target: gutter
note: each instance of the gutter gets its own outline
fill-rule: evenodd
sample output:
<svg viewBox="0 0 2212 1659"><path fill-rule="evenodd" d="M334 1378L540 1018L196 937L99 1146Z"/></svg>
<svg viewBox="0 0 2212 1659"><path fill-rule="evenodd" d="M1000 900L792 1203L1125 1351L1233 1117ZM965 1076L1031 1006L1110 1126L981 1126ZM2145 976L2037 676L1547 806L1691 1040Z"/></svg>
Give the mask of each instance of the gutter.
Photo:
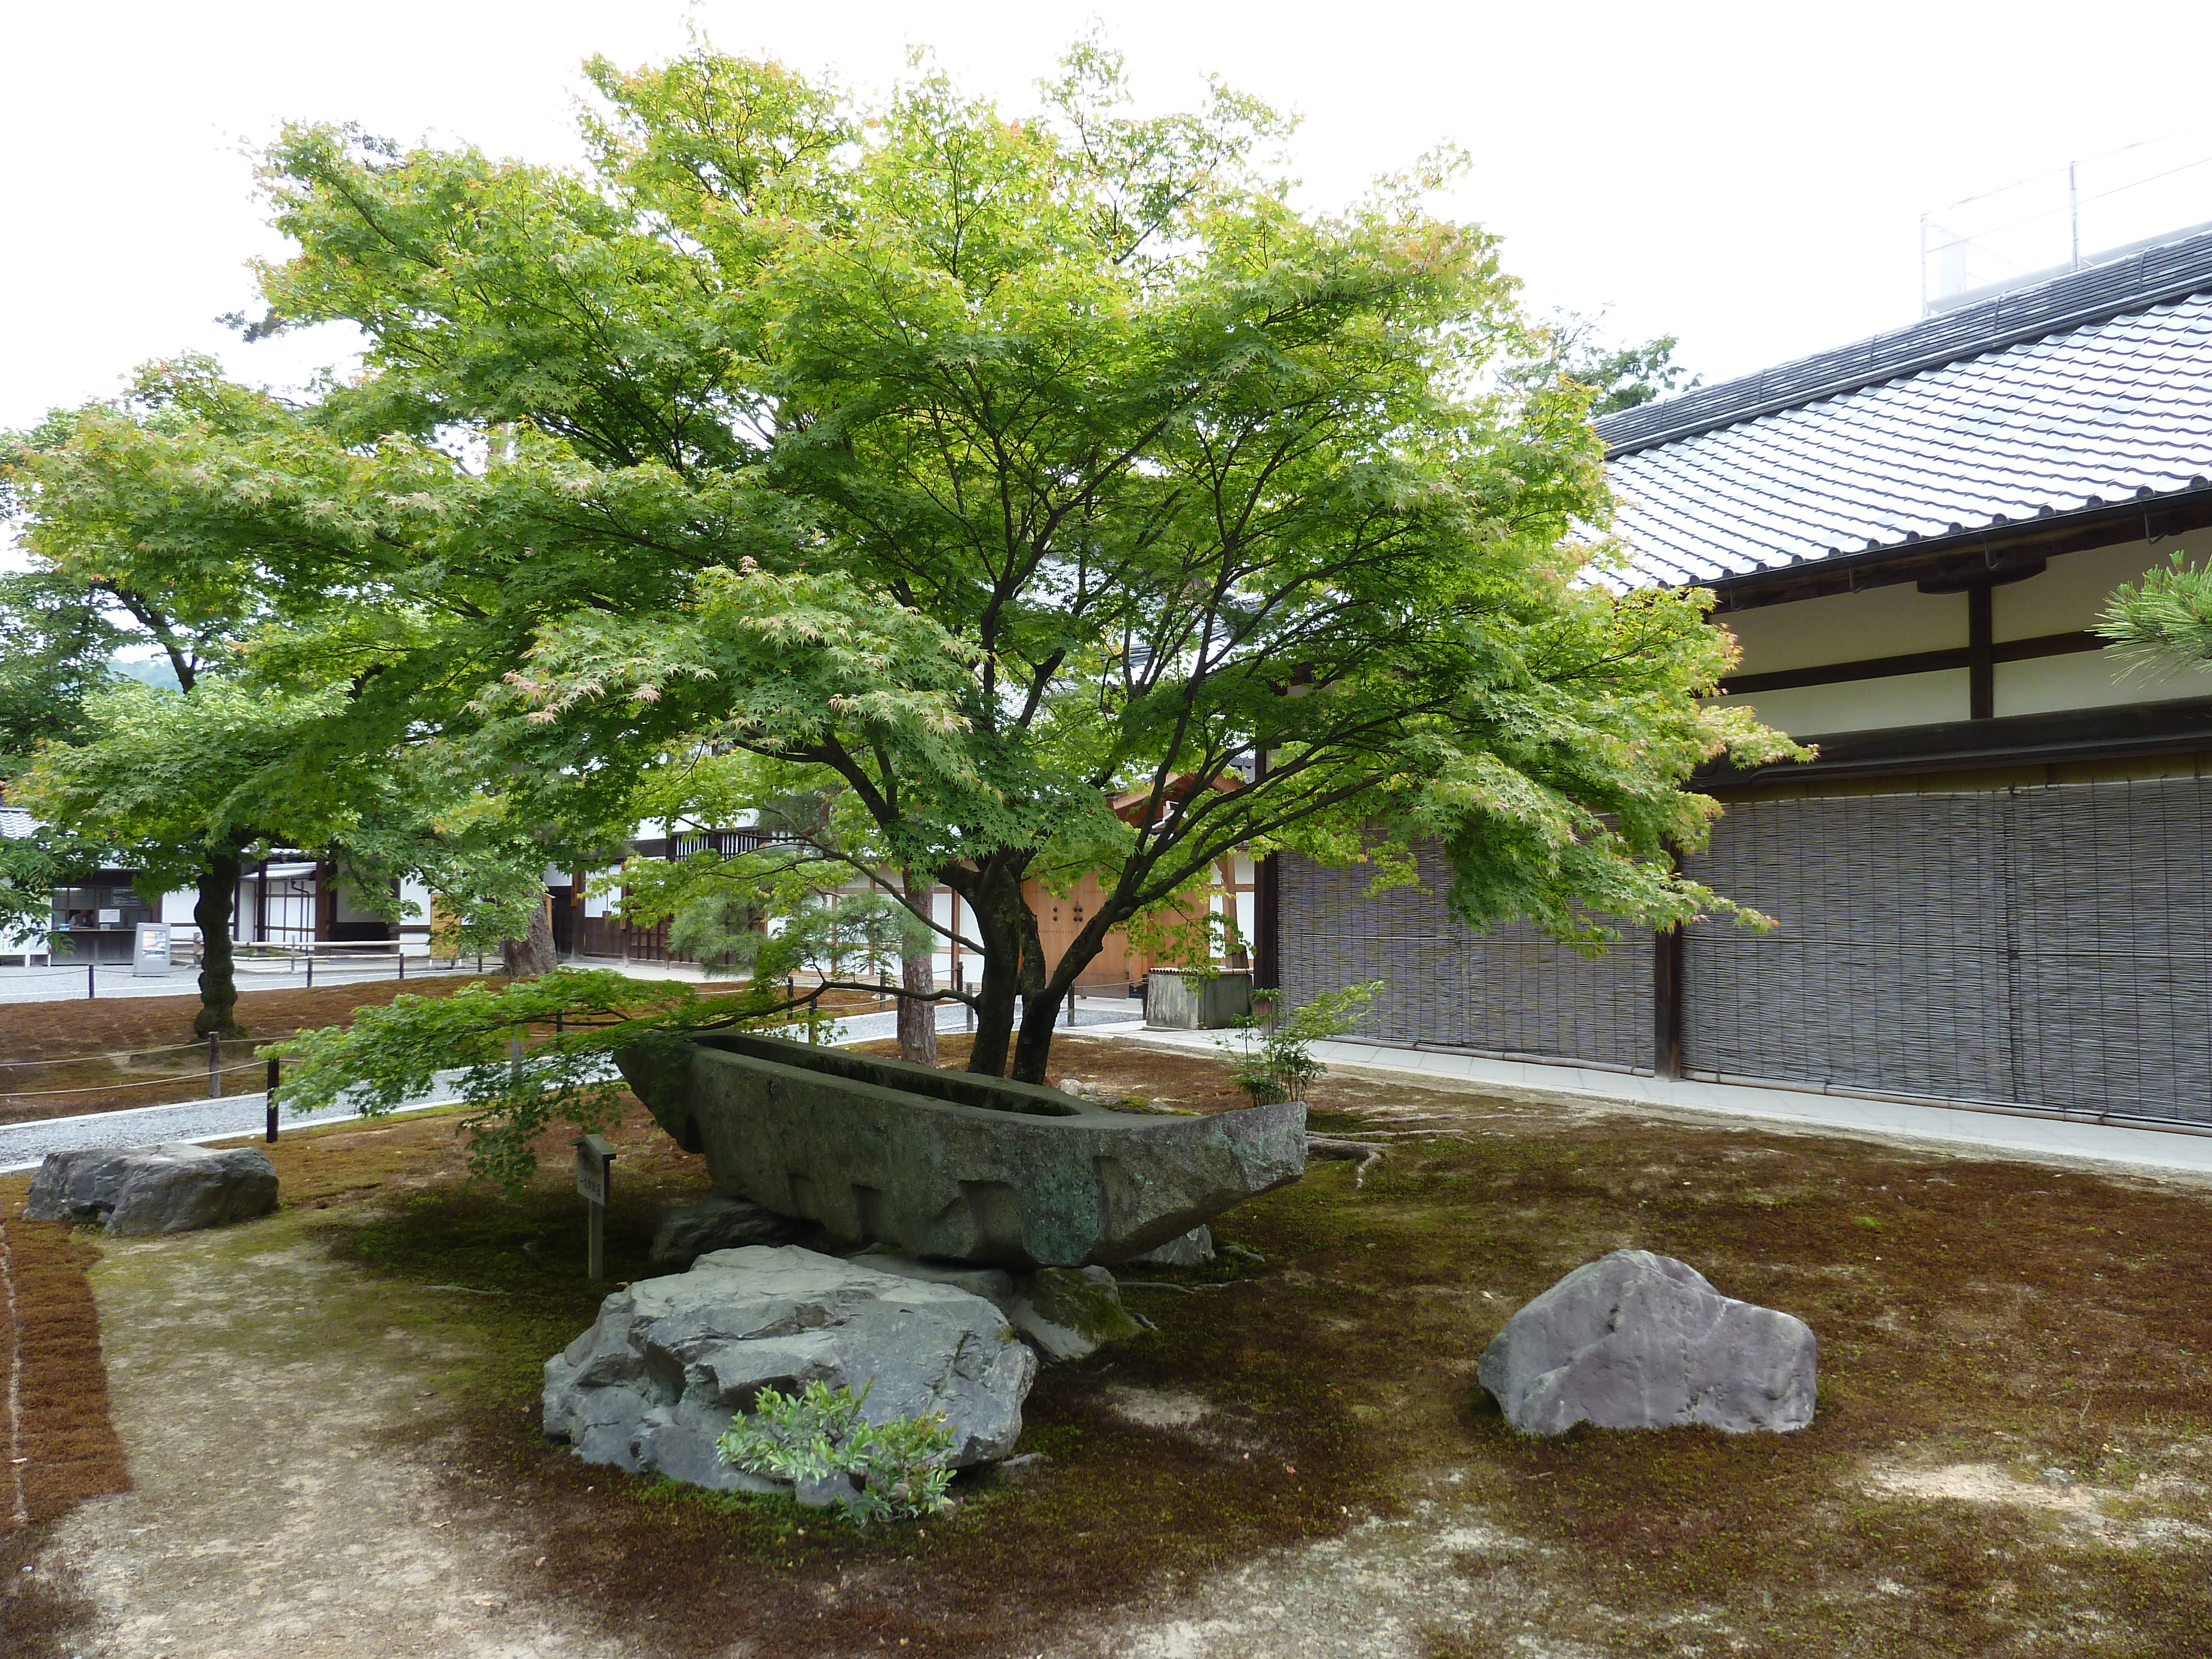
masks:
<svg viewBox="0 0 2212 1659"><path fill-rule="evenodd" d="M1936 568L1953 580L1970 580L1978 568L2002 581L2007 565L2018 565L2022 556L2045 557L2135 540L2153 542L2212 523L2212 481L2194 479L2188 487L2162 495L2140 495L2125 502L2106 503L1924 538L1853 553L1796 560L1787 565L1713 579L1668 584L1675 587L1705 586L1716 593L1720 611L1820 593L1850 592L1923 578Z"/></svg>

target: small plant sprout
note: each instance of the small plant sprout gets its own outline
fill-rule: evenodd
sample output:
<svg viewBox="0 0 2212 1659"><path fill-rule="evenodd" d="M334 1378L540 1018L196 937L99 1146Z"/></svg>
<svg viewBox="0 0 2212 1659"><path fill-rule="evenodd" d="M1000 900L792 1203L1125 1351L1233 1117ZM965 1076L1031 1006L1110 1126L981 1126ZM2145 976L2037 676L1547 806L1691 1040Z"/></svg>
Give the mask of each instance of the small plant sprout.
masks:
<svg viewBox="0 0 2212 1659"><path fill-rule="evenodd" d="M852 1489L842 1497L842 1513L857 1528L872 1521L918 1519L948 1509L951 1471L945 1462L953 1443L953 1433L939 1413L871 1423L861 1413L873 1381L859 1392L813 1381L794 1395L764 1388L757 1395L752 1413L737 1418L717 1442L717 1454L726 1464L803 1486L842 1477Z"/></svg>

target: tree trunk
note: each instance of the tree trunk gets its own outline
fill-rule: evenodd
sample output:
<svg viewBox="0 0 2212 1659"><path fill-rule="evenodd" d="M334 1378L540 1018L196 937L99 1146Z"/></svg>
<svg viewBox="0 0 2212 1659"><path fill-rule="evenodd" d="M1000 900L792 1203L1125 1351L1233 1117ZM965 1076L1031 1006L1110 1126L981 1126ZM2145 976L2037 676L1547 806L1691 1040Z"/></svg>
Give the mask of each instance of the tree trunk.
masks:
<svg viewBox="0 0 2212 1659"><path fill-rule="evenodd" d="M977 993L975 1029L968 1071L994 1077L1005 1075L1016 1022L1016 1001L1022 973L1022 921L1027 912L1018 880L994 866L986 864L969 901L984 948L983 969Z"/></svg>
<svg viewBox="0 0 2212 1659"><path fill-rule="evenodd" d="M533 978L551 971L557 964L552 936L549 898L541 898L525 939L503 940L501 945L502 972L510 981Z"/></svg>
<svg viewBox="0 0 2212 1659"><path fill-rule="evenodd" d="M1024 1014L1015 1048L1012 1078L1016 1081L1042 1085L1046 1082L1048 1064L1057 1016L1070 992L1052 986L1024 997Z"/></svg>
<svg viewBox="0 0 2212 1659"><path fill-rule="evenodd" d="M195 1036L234 1038L246 1034L235 1018L237 994L230 930L232 910L242 868L237 849L233 848L211 854L199 872L193 915L202 940L202 970L199 976L202 1006L192 1022Z"/></svg>
<svg viewBox="0 0 2212 1659"><path fill-rule="evenodd" d="M1005 1075L1015 1025L1017 963L1012 949L1000 949L987 937L982 971L976 992L975 1028L968 1071L994 1077Z"/></svg>
<svg viewBox="0 0 2212 1659"><path fill-rule="evenodd" d="M938 1063L937 1006L929 997L933 989L933 945L926 945L920 950L902 952L902 985L907 994L898 999L897 1024L900 1059L913 1063L933 1066ZM905 900L909 908L925 914L932 901L927 889L918 884L912 871L905 873Z"/></svg>

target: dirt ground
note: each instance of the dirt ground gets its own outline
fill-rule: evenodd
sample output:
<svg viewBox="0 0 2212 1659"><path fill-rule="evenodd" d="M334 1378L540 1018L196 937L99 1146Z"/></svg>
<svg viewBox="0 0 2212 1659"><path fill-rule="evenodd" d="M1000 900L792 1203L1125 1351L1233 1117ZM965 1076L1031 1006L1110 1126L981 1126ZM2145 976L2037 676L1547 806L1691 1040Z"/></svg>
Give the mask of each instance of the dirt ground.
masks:
<svg viewBox="0 0 2212 1659"><path fill-rule="evenodd" d="M1103 1659L1253 1659L1290 1653L1421 1659L1605 1654L2202 1656L2212 1612L2212 1304L2203 1294L2212 1196L2200 1188L1826 1138L1504 1101L1437 1082L1344 1073L1313 1091L1316 1128L1380 1139L1390 1151L1359 1186L1341 1162L1231 1214L1216 1233L1244 1252L1186 1273L1147 1268L1126 1293L1158 1331L1039 1377L1021 1446L1045 1455L1025 1480L963 1480L952 1515L863 1534L780 1502L714 1496L585 1465L537 1433L538 1366L591 1317L577 1202L556 1161L519 1201L464 1187L449 1119L290 1135L277 1149L289 1208L264 1223L173 1240L106 1243L94 1273L114 1408L134 1486L46 1524L15 1595L46 1609L27 1655L669 1654L775 1659L884 1653ZM1800 1313L1822 1339L1819 1420L1794 1436L1513 1434L1474 1381L1474 1360L1511 1310L1581 1261L1624 1244L1682 1256L1729 1292ZM636 1114L618 1129L613 1270L635 1277L659 1206L703 1188L703 1172ZM1211 1060L1073 1036L1056 1046L1056 1073L1202 1111L1236 1103Z"/></svg>

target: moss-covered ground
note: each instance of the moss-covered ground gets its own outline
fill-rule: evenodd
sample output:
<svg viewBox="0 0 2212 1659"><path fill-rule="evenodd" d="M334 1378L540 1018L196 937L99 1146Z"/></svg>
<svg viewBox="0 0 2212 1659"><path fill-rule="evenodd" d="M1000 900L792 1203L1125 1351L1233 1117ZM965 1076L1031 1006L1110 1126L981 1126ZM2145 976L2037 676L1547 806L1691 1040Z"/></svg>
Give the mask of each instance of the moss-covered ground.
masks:
<svg viewBox="0 0 2212 1659"><path fill-rule="evenodd" d="M390 1445L434 1436L457 1503L497 1498L538 1539L514 1594L662 1655L1063 1654L1139 1650L1134 1637L1246 1570L1294 1577L1377 1525L1452 1528L1446 1583L1373 1650L1422 1654L2191 1655L2212 1651L2212 1299L2204 1296L2212 1194L2186 1186L1819 1137L1532 1105L1380 1074L1331 1076L1313 1091L1316 1130L1385 1137L1391 1151L1357 1188L1350 1164L1318 1163L1302 1182L1236 1211L1216 1232L1239 1250L1199 1271L1146 1269L1127 1297L1158 1329L1039 1377L1021 1449L1045 1454L1021 1479L964 1479L952 1514L864 1534L781 1502L720 1497L585 1465L537 1433L539 1367L592 1317L599 1292L581 1281L582 1217L557 1140L537 1185L514 1202L465 1184L448 1121L299 1134L277 1149L289 1204L329 1212L297 1218L364 1294L457 1285L439 1316L461 1331L449 1410L387 1426ZM1480 1352L1513 1310L1580 1261L1626 1245L1683 1257L1728 1292L1800 1314L1822 1340L1819 1420L1802 1434L1734 1437L1698 1431L1524 1438L1505 1425L1474 1378ZM703 1170L635 1113L621 1127L608 1247L616 1278L639 1278L659 1207L703 1190ZM1212 1061L1073 1036L1058 1046L1056 1072L1206 1111L1236 1103Z"/></svg>

